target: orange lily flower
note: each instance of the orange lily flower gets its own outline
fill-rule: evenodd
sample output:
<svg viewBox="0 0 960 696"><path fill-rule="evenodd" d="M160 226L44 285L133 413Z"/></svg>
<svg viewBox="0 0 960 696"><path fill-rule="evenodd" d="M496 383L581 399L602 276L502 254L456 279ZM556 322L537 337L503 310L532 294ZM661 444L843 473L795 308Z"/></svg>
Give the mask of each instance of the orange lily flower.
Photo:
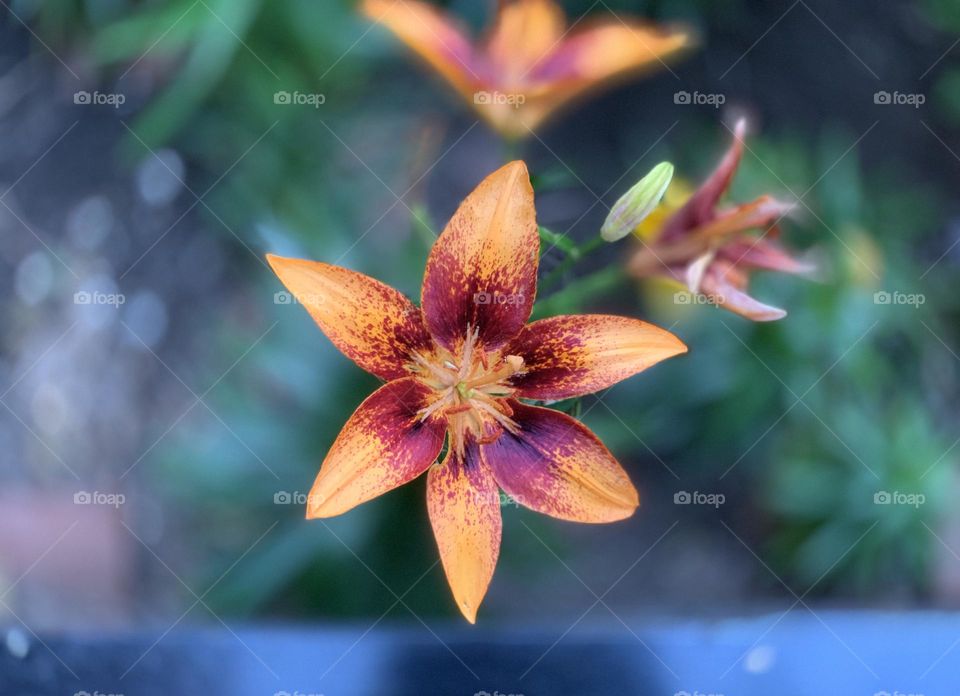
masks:
<svg viewBox="0 0 960 696"><path fill-rule="evenodd" d="M636 231L641 240L650 236L650 223L659 225L651 241L646 241L629 262L629 271L637 277L663 277L685 284L691 293L705 295L715 304L754 321L772 321L786 316L785 310L761 303L747 294L750 270L763 269L794 273L807 273L813 266L793 258L778 243L780 220L794 208L794 204L779 201L766 194L750 203L720 209L719 200L728 189L742 158L746 123L742 120L736 124L733 143L714 172L685 202L664 215L650 216ZM750 230L765 229L761 236L751 235ZM663 204L669 206L671 196L669 192Z"/></svg>
<svg viewBox="0 0 960 696"><path fill-rule="evenodd" d="M464 200L433 247L427 262L419 309L399 292L363 274L319 262L268 256L272 268L333 343L358 365L385 381L350 417L325 458L308 499L307 519L335 516L410 481L427 471L427 508L448 581L460 611L472 623L493 574L501 541L500 488L526 507L565 520L600 523L628 518L638 505L638 493L614 457L589 429L568 415L519 400L556 401L601 390L687 349L673 334L637 319L603 315L559 316L527 324L536 291L539 243L532 188L525 165L517 160L492 173ZM446 455L436 463L446 441Z"/></svg>
<svg viewBox="0 0 960 696"><path fill-rule="evenodd" d="M584 22L569 29L562 8L553 0L501 0L494 22L484 41L476 43L454 19L427 3L416 0L364 0L361 6L364 14L386 26L451 84L498 132L509 138L525 137L559 107L595 86L655 64L691 42L685 32L664 30L635 20L624 21Z"/></svg>

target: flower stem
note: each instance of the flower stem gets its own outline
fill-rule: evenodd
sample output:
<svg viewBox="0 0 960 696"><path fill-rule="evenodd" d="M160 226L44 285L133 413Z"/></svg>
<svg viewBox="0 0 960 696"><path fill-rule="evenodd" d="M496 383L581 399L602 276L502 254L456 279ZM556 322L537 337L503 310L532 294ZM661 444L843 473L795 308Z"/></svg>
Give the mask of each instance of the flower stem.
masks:
<svg viewBox="0 0 960 696"><path fill-rule="evenodd" d="M548 290L552 286L558 283L575 264L582 259L605 244L605 242L599 235L578 246L568 252L566 258L554 269L546 276L540 284L540 291Z"/></svg>
<svg viewBox="0 0 960 696"><path fill-rule="evenodd" d="M565 287L537 302L534 309L534 319L580 311L586 301L610 291L620 286L628 278L620 264L616 264L602 268L597 271L572 282Z"/></svg>
<svg viewBox="0 0 960 696"><path fill-rule="evenodd" d="M520 141L516 138L506 137L502 139L502 146L503 159L504 163L513 161L518 159L522 159L522 150Z"/></svg>

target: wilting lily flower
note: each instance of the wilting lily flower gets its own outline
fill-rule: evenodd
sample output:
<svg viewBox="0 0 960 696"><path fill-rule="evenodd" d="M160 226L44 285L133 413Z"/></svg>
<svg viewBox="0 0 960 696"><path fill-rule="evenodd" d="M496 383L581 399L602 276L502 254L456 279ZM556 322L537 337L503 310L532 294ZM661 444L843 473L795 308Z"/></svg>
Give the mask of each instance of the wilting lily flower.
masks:
<svg viewBox="0 0 960 696"><path fill-rule="evenodd" d="M750 203L725 207L719 205L720 199L729 187L742 158L746 125L742 119L736 126L733 143L717 168L697 191L668 215L652 236L647 228L654 217L648 218L637 232L644 243L631 260L629 266L630 272L639 277L665 277L685 284L691 293L705 295L711 302L754 321L778 320L787 314L784 310L761 303L747 294L750 270L763 269L793 273L809 272L812 266L791 257L778 243L780 220L793 209L794 204L780 201L765 195ZM672 198L669 192L664 200L667 206ZM750 233L762 229L760 235Z"/></svg>
<svg viewBox="0 0 960 696"><path fill-rule="evenodd" d="M595 86L640 69L663 66L663 58L690 43L687 33L666 31L631 19L612 19L601 22L579 22L569 29L562 8L553 0L501 0L494 22L483 41L475 42L456 20L426 2L415 0L364 0L362 7L365 15L385 25L450 83L497 130L508 138L525 137L560 106Z"/></svg>
<svg viewBox="0 0 960 696"><path fill-rule="evenodd" d="M566 520L600 523L627 518L638 505L638 493L612 454L582 423L560 412L525 402L567 399L603 389L687 349L673 334L639 320L605 315L559 316L527 324L536 291L539 244L532 189L524 163L514 161L488 176L460 206L429 254L419 309L397 291L363 274L318 262L267 256L277 275L339 349L360 366L386 382L356 409L331 447L308 498L307 518L322 518L340 514L427 472L427 507L443 565L457 605L472 623L491 578L500 551L501 521L499 488L526 507ZM445 457L435 464L445 445Z"/></svg>

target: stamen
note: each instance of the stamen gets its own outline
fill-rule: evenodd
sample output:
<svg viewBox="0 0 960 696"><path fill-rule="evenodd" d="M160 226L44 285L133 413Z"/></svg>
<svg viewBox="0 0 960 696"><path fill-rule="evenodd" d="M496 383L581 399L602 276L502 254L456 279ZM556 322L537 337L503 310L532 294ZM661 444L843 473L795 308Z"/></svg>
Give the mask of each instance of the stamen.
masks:
<svg viewBox="0 0 960 696"><path fill-rule="evenodd" d="M468 325L464 340L458 351L452 354L438 346L427 355L413 351L408 370L433 391L429 404L418 412L420 422L435 416L447 421L448 447L459 456L464 456L467 433L479 444L491 444L505 431L515 434L521 430L512 419L513 410L505 400L518 392L508 381L511 377L524 372L524 359L517 355L502 355L497 352L487 353L479 343L479 329Z"/></svg>
<svg viewBox="0 0 960 696"><path fill-rule="evenodd" d="M477 379L468 382L468 386L475 389L487 385L503 381L522 371L524 363L522 357L514 355L505 356L504 362L499 369L488 373Z"/></svg>
<svg viewBox="0 0 960 696"><path fill-rule="evenodd" d="M483 437L484 429L484 422L475 408L471 408L465 417L467 417L471 422L472 428L475 438L479 438Z"/></svg>
<svg viewBox="0 0 960 696"><path fill-rule="evenodd" d="M478 327L473 329L468 325L466 336L463 347L463 352L460 369L458 375L461 381L466 380L470 375L473 365L473 354L475 345L478 339L479 333ZM483 355L483 350L480 354Z"/></svg>
<svg viewBox="0 0 960 696"><path fill-rule="evenodd" d="M472 390L474 395L480 395L503 398L512 396L517 393L517 389L498 383L490 385Z"/></svg>
<svg viewBox="0 0 960 696"><path fill-rule="evenodd" d="M426 369L442 386L447 387L452 386L455 382L452 381L452 377L449 372L445 372L423 356L417 352L413 352L410 356L414 358L415 365Z"/></svg>
<svg viewBox="0 0 960 696"><path fill-rule="evenodd" d="M490 415L507 430L513 434L519 433L519 426L508 417L494 407L483 401L473 401L474 407Z"/></svg>
<svg viewBox="0 0 960 696"><path fill-rule="evenodd" d="M461 421L462 416L454 416L448 423L448 446L453 451L462 459L465 452L465 443L463 435L463 425Z"/></svg>
<svg viewBox="0 0 960 696"><path fill-rule="evenodd" d="M442 408L449 399L449 396L452 395L452 388L448 388L432 403L430 405L419 411L420 421L423 422L430 416Z"/></svg>
<svg viewBox="0 0 960 696"><path fill-rule="evenodd" d="M485 391L479 390L474 393L474 400L479 400L489 404L495 407L500 407L500 410L505 412L511 410L502 399Z"/></svg>
<svg viewBox="0 0 960 696"><path fill-rule="evenodd" d="M494 428L489 430L488 434L477 439L478 444L484 445L491 444L496 441L499 437L501 433L498 429Z"/></svg>
<svg viewBox="0 0 960 696"><path fill-rule="evenodd" d="M515 373L522 371L524 366L524 361L522 357L517 355L506 355L505 362L512 368Z"/></svg>

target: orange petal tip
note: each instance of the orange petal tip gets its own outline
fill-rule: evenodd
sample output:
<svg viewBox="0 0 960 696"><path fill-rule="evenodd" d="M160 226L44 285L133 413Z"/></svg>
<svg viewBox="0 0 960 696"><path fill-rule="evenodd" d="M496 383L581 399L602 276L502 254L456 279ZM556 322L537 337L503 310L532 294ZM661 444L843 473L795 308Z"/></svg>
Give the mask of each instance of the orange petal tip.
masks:
<svg viewBox="0 0 960 696"><path fill-rule="evenodd" d="M689 347L680 339L674 335L675 346L676 352L673 353L671 357L678 355L684 354L689 352Z"/></svg>
<svg viewBox="0 0 960 696"><path fill-rule="evenodd" d="M465 600L457 603L463 617L473 626L476 622L477 609L468 604Z"/></svg>
<svg viewBox="0 0 960 696"><path fill-rule="evenodd" d="M293 264L297 260L281 256L271 253L266 253L265 257L272 270L279 276L280 276L282 269Z"/></svg>

